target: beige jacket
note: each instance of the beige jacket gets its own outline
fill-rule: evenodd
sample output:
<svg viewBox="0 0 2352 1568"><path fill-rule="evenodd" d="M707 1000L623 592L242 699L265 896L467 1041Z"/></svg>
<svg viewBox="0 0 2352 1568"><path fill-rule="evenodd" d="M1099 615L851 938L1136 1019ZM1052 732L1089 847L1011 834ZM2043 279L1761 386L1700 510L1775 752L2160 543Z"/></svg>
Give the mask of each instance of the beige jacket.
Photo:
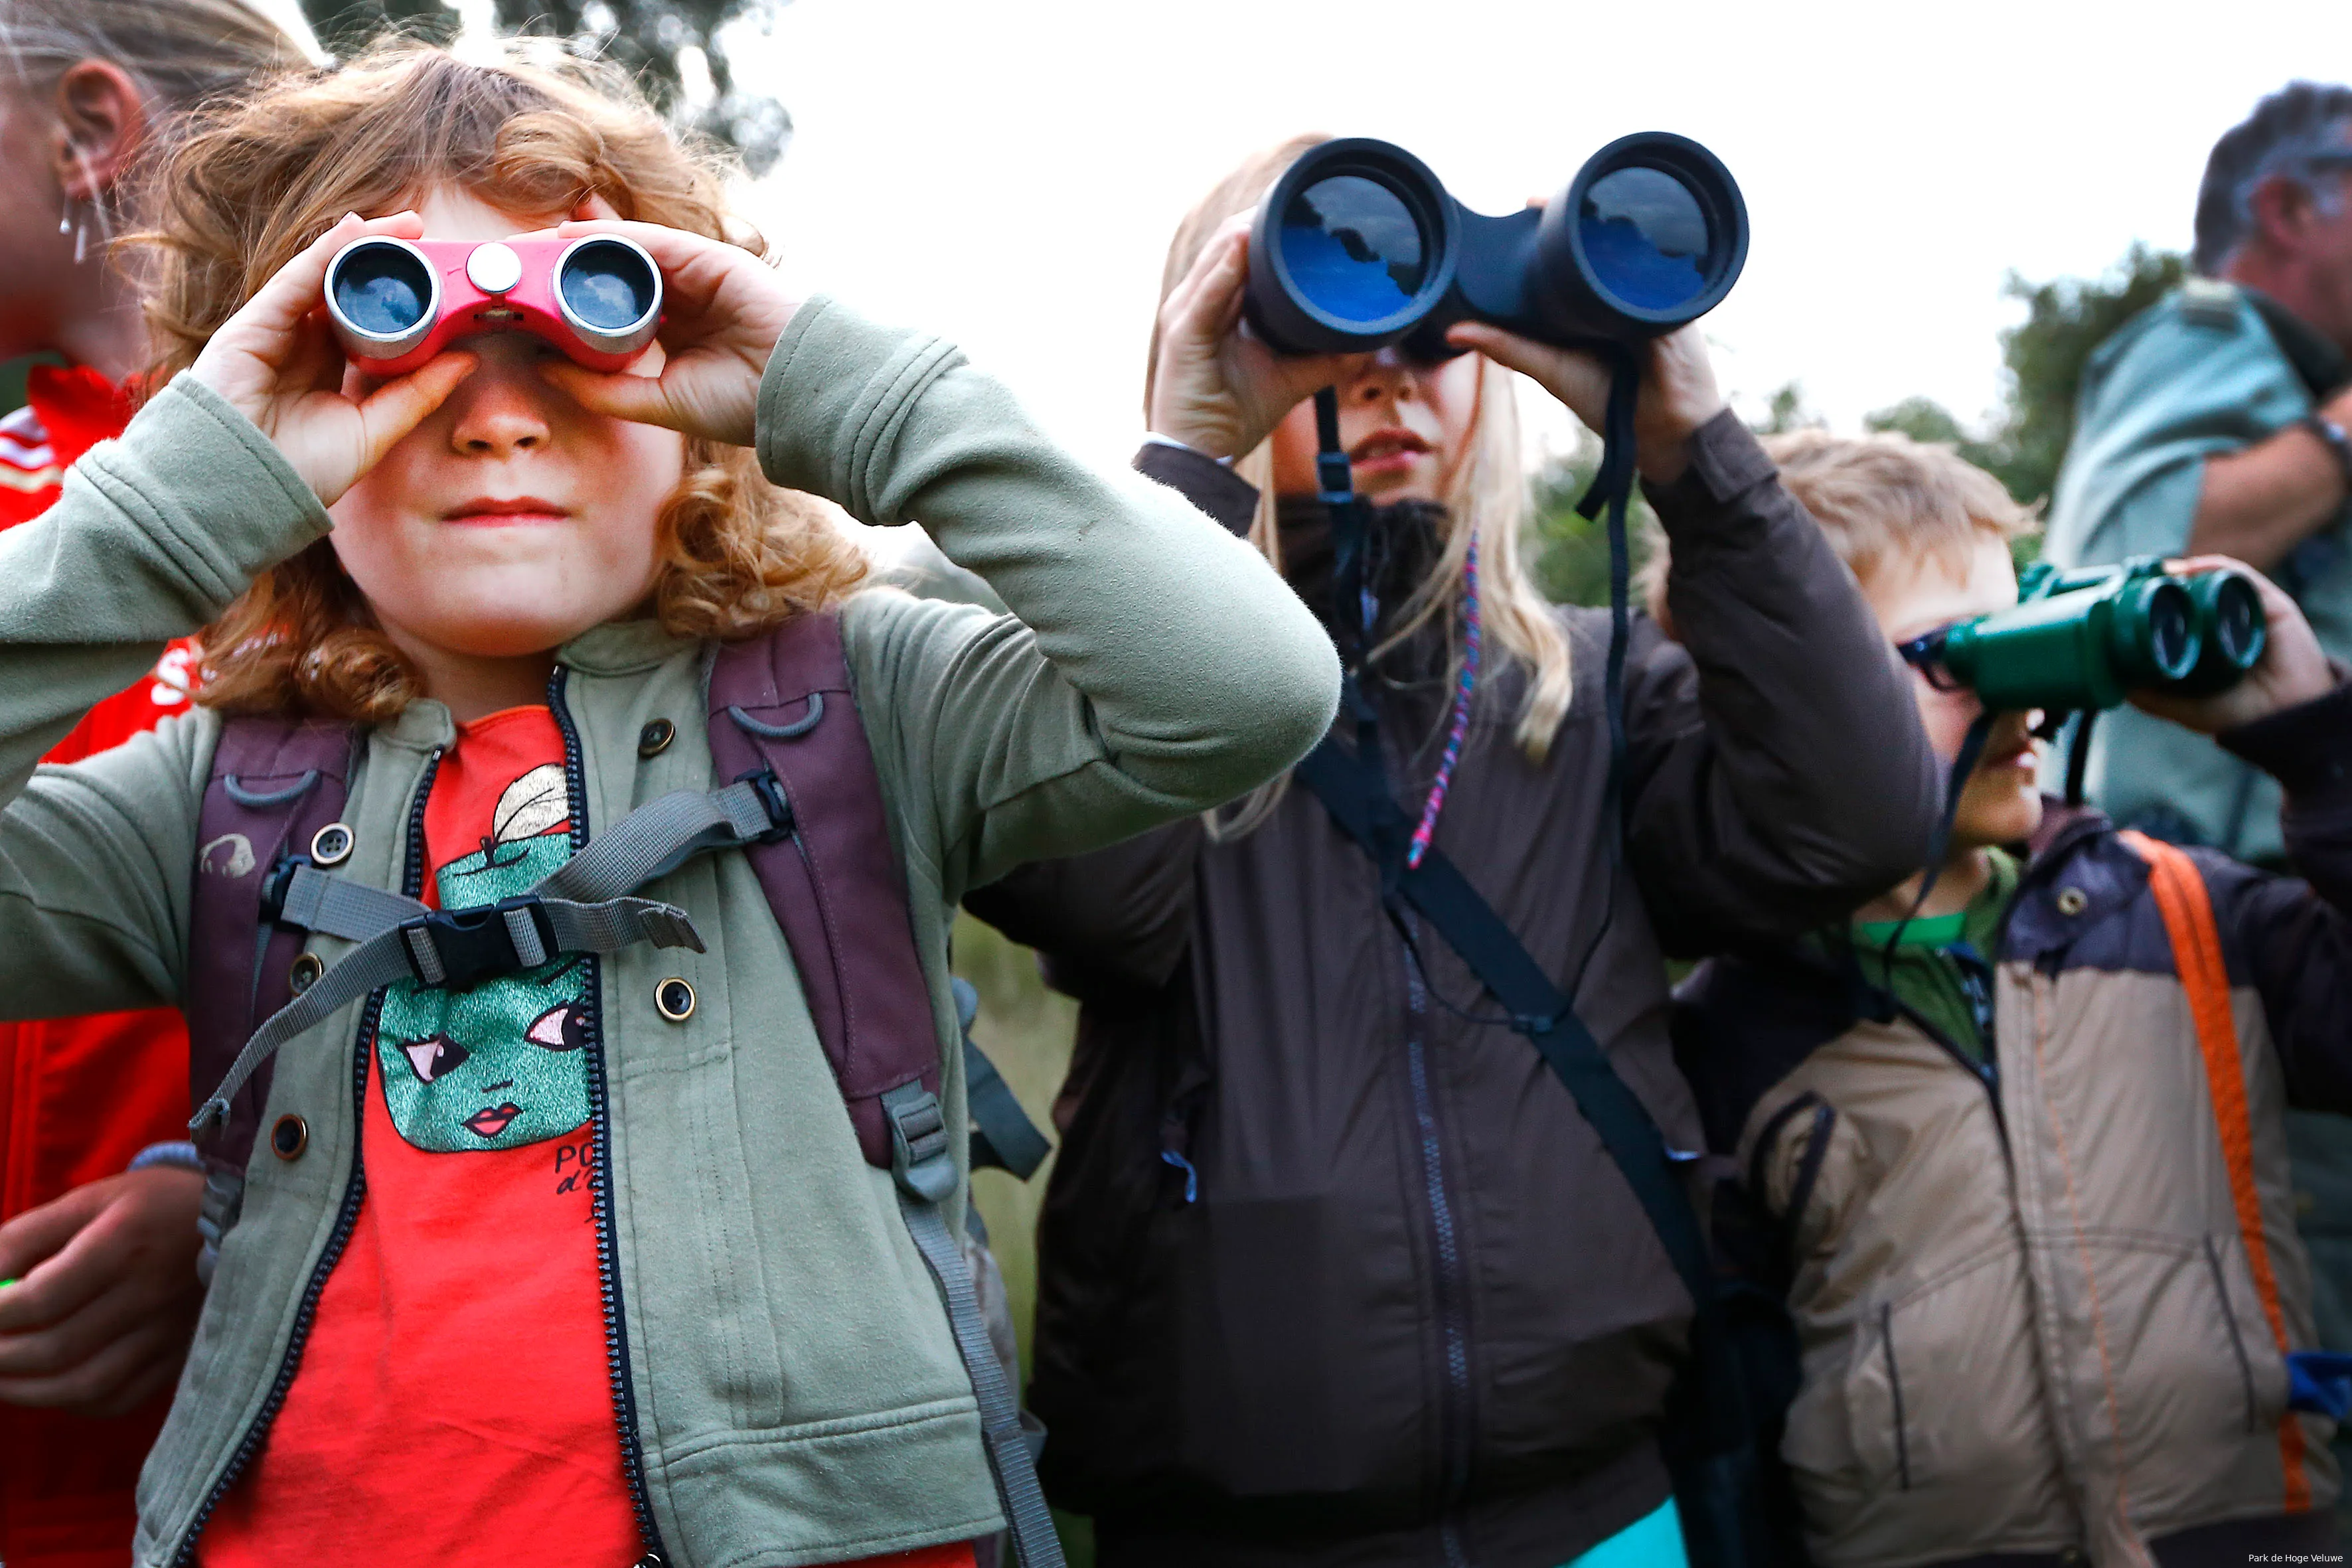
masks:
<svg viewBox="0 0 2352 1568"><path fill-rule="evenodd" d="M1996 968L1992 1064L1979 1068L1908 1011L1856 1022L1843 979L1718 961L1685 987L1682 1037L1715 1035L1717 1069L1686 1053L1704 1101L1740 1072L1751 1085L1792 1064L1722 1129L1783 1250L1803 1371L1781 1446L1821 1568L1896 1568L1990 1553L2085 1552L2102 1568L2152 1563L2166 1536L2235 1520L2319 1528L2338 1485L2325 1419L2288 1412L2287 1352L2315 1348L2309 1268L2295 1230L2283 1117L2298 1062L2346 1030L2345 919L2306 886L2203 855L2175 862L2219 916L2210 1015L2200 1033L2146 858L2099 818L2066 826L2028 870L2008 916Z"/></svg>

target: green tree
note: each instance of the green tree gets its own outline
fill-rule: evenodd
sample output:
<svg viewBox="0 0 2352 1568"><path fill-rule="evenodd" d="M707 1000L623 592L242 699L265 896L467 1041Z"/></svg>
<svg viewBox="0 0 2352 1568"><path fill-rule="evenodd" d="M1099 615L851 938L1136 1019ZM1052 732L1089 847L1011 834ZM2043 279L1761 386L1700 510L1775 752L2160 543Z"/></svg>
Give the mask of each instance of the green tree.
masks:
<svg viewBox="0 0 2352 1568"><path fill-rule="evenodd" d="M783 0L494 0L495 23L502 33L527 33L565 37L575 47L615 61L632 71L663 113L739 151L752 175L763 174L780 156L792 133L792 120L780 100L739 88L719 34L726 25L744 16L764 16ZM439 0L302 0L303 10L322 47L347 56L389 26L446 42L457 33L457 14ZM710 97L699 105L689 104L681 57L688 48L699 51L709 76Z"/></svg>
<svg viewBox="0 0 2352 1568"><path fill-rule="evenodd" d="M2186 272L2185 258L2136 242L2120 260L2097 279L2061 279L2033 284L2012 271L2003 292L2026 305L2026 319L2000 334L2003 363L2003 402L1985 432L1975 434L1933 400L1917 395L1868 416L1864 423L1873 430L1895 430L1925 440L1951 441L1964 458L1995 474L2020 501L2030 505L2048 500L2073 433L2075 402L2089 357L2117 328L2179 283Z"/></svg>
<svg viewBox="0 0 2352 1568"><path fill-rule="evenodd" d="M1602 448L1598 437L1583 431L1574 450L1549 458L1531 478L1531 502L1521 544L1538 588L1556 603L1604 606L1609 601L1609 551L1605 518L1587 521L1574 510L1598 468ZM1780 434L1821 423L1798 382L1790 381L1769 395L1763 419L1750 423L1759 435ZM1637 487L1629 514L1631 569L1637 574L1654 552L1661 534L1654 517Z"/></svg>
<svg viewBox="0 0 2352 1568"><path fill-rule="evenodd" d="M1555 603L1605 605L1609 601L1609 547L1605 516L1590 521L1576 513L1575 503L1584 493L1600 464L1601 441L1586 432L1573 451L1547 459L1531 479L1531 502L1522 537L1522 548L1538 587ZM1628 517L1632 567L1637 572L1648 555L1658 528L1654 517L1637 486Z"/></svg>

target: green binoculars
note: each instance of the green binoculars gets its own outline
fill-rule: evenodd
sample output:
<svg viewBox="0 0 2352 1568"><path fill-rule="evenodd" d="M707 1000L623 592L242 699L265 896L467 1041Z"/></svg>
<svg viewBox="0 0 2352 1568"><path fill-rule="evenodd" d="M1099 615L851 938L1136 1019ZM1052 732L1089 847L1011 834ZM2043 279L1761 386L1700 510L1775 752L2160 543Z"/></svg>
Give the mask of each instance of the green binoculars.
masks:
<svg viewBox="0 0 2352 1568"><path fill-rule="evenodd" d="M1901 646L1901 654L1941 689L1973 689L1990 710L2096 711L2116 707L2134 690L2155 689L2189 697L2226 691L2260 662L2266 643L2267 619L2258 587L2246 573L2225 568L2185 574L2169 573L2157 557L2140 557L2117 565L2063 570L2038 562L2021 576L2020 603L2014 608L1953 624Z"/></svg>

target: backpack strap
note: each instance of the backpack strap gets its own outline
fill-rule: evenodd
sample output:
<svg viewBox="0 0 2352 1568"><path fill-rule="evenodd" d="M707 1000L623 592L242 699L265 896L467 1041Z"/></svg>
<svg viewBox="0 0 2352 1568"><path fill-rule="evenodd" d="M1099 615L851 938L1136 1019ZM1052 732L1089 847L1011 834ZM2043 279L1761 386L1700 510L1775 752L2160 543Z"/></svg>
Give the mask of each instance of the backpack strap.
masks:
<svg viewBox="0 0 2352 1568"><path fill-rule="evenodd" d="M940 1086L940 1046L909 918L907 890L884 812L879 782L850 686L838 616L831 612L799 616L764 637L719 648L709 685L709 736L717 777L776 792L789 831L748 850L749 858L792 952L813 1020L868 1163L889 1169L893 1145L881 1096L915 1082L936 1095Z"/></svg>
<svg viewBox="0 0 2352 1568"><path fill-rule="evenodd" d="M1444 938L1508 1016L1499 1020L1524 1037L1567 1091L1629 1187L1693 1302L1689 1367L1668 1397L1664 1441L1691 1563L1700 1568L1740 1568L1759 1561L1759 1533L1766 1518L1757 1488L1754 1401L1723 1310L1723 1288L1695 1205L1663 1133L1559 987L1456 866L1433 845L1415 866L1404 853L1412 826L1391 793L1378 751L1377 728L1362 721L1359 749L1351 753L1328 735L1295 769L1295 776L1319 800L1336 827L1370 858L1380 872L1383 903L1416 965L1422 959L1406 912L1416 912Z"/></svg>
<svg viewBox="0 0 2352 1568"><path fill-rule="evenodd" d="M191 1108L218 1084L259 1022L287 1005L294 994L292 969L306 942L306 933L265 921L262 910L266 888L293 866L312 864L314 843L331 862L349 853L347 827L341 844L324 831L341 818L357 753L358 731L349 724L236 715L224 723L200 811L197 859L194 870L185 1011L190 1032ZM205 1151L206 1164L241 1172L251 1152L270 1082L266 1070L250 1078L231 1103L226 1128Z"/></svg>
<svg viewBox="0 0 2352 1568"><path fill-rule="evenodd" d="M2131 829L2118 836L2149 867L2150 885L2169 941L2178 974L2188 997L2246 1261L2280 1355L2292 1366L2294 1362L2261 1210L2253 1163L2252 1123L2245 1094L2242 1060L2227 971L2210 890L2190 856L2175 847ZM2305 1460L2305 1434L2293 1406L2281 1415L2277 1436L2284 1480L2284 1510L2290 1512L2308 1510L2314 1503Z"/></svg>
<svg viewBox="0 0 2352 1568"><path fill-rule="evenodd" d="M990 1337L967 1254L947 1222L944 1204L958 1186L950 1138L940 1100L940 1046L912 928L907 888L886 818L877 773L852 691L837 611L801 616L764 637L719 648L709 684L708 731L717 777L750 784L767 797L780 829L745 849L794 960L807 1005L866 1161L893 1173L903 1219L940 1291L978 1404L984 1443L1023 1568L1062 1568L1062 1553L1020 1416L1017 1394Z"/></svg>
<svg viewBox="0 0 2352 1568"><path fill-rule="evenodd" d="M328 830L341 822L357 752L358 731L346 724L232 715L224 722L200 809L197 855L192 873L190 945L183 1005L190 1037L190 1102L194 1107L220 1081L257 1022L291 1001L295 963L307 940L302 932L278 929L261 915L266 889L287 867L310 861L314 843L332 860L348 853L348 828L340 842ZM266 1072L249 1079L230 1103L220 1134L199 1148L206 1184L199 1217L198 1276L209 1284L222 1240L240 1215L245 1168L253 1150L271 1081Z"/></svg>

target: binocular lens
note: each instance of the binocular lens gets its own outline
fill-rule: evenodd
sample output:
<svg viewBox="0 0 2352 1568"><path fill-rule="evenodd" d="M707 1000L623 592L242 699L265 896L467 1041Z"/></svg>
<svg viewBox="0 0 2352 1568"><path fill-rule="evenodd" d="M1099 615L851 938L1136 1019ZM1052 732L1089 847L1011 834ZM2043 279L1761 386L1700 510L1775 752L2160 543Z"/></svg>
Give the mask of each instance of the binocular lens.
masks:
<svg viewBox="0 0 2352 1568"><path fill-rule="evenodd" d="M1428 248L1422 226L1408 205L1394 191L1370 178L1352 174L1337 175L1314 183L1293 196L1282 213L1282 247L1294 285L1313 304L1335 317L1352 321L1374 321L1391 317L1410 305L1423 284Z"/></svg>
<svg viewBox="0 0 2352 1568"><path fill-rule="evenodd" d="M2179 678L2193 666L2198 646L2195 629L2195 606L2187 591L2168 579L2147 600L2147 634L2149 659L2156 671L2168 678Z"/></svg>
<svg viewBox="0 0 2352 1568"><path fill-rule="evenodd" d="M621 333L640 323L652 310L658 297L658 280L641 253L630 246L610 241L583 243L567 254L557 285L566 308L578 321L599 331Z"/></svg>
<svg viewBox="0 0 2352 1568"><path fill-rule="evenodd" d="M2242 669L2250 668L2259 658L2267 620L2256 589L2242 578L2233 576L2220 584L2214 593L2209 634L2231 665Z"/></svg>
<svg viewBox="0 0 2352 1568"><path fill-rule="evenodd" d="M1647 310L1668 310L1697 296L1710 280L1703 269L1711 237L1706 215L1696 195L1676 176L1657 168L1636 165L1616 170L1593 182L1585 194L1578 216L1581 244L1596 281L1622 302Z"/></svg>
<svg viewBox="0 0 2352 1568"><path fill-rule="evenodd" d="M417 327L428 312L434 282L425 264L410 250L385 243L353 247L338 260L333 287L335 309L346 321L364 332L382 338L395 338Z"/></svg>

